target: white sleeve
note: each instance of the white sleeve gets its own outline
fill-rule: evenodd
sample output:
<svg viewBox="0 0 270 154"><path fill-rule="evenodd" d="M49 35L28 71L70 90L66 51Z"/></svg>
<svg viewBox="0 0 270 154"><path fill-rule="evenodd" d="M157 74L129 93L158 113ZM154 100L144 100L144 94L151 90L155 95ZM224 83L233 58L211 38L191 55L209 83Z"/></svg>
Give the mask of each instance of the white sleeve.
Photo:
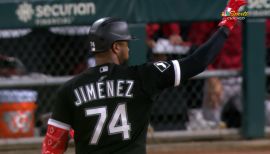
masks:
<svg viewBox="0 0 270 154"><path fill-rule="evenodd" d="M179 86L180 84L181 76L181 72L180 65L178 61L179 60L172 60L173 65L175 74L175 79L174 86Z"/></svg>

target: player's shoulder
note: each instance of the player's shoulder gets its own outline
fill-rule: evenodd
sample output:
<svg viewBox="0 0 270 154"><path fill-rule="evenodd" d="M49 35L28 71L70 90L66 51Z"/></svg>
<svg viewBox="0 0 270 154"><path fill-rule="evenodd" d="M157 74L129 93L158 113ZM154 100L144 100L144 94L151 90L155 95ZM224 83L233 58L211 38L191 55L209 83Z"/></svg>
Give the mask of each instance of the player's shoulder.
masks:
<svg viewBox="0 0 270 154"><path fill-rule="evenodd" d="M148 71L152 70L156 71L163 72L172 66L172 61L157 61L153 62L148 62L138 65L132 66L131 69L133 70L142 71L140 70Z"/></svg>
<svg viewBox="0 0 270 154"><path fill-rule="evenodd" d="M82 73L71 77L58 88L58 92L64 92L68 90L73 88L75 84L83 78L84 78L84 76Z"/></svg>

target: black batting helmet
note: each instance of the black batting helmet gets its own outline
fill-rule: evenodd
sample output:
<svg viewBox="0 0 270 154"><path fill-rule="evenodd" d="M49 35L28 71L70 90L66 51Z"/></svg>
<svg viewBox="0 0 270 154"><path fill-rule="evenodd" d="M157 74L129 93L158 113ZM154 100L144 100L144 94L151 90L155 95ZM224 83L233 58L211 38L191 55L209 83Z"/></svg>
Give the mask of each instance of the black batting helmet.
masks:
<svg viewBox="0 0 270 154"><path fill-rule="evenodd" d="M95 53L107 51L111 48L112 44L117 41L127 41L135 39L135 37L131 36L130 32L129 34L128 26L127 22L120 19L118 18L106 17L98 20L93 23L90 29L89 34L90 48L90 52Z"/></svg>

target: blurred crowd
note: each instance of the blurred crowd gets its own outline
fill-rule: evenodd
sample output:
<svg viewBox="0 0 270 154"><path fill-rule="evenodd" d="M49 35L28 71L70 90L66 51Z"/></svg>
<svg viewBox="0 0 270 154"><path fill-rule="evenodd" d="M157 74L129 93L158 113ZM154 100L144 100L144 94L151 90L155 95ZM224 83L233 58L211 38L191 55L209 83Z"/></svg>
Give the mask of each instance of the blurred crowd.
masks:
<svg viewBox="0 0 270 154"><path fill-rule="evenodd" d="M204 84L198 89L203 92L201 98L190 98L196 100L192 105L186 108L188 117L186 121L184 115L180 118L186 123L186 129L200 129L201 127L222 128L241 127L242 103L242 93L241 89L242 81L242 76L236 77L224 77L226 78L211 77L204 80ZM217 22L208 22L182 23L173 22L175 23L167 23L163 24L155 23L148 24L146 27L147 37L146 43L148 47L148 61L154 61L167 60L184 57L192 52L206 41L217 28ZM240 22L230 34L221 52L214 62L208 67L208 71L215 70L233 70L242 71L242 34L243 36L242 30L243 26ZM266 24L267 30L266 38L267 52L267 66L270 66L269 54L270 46L270 20L267 20ZM270 114L269 106L270 106L267 96L265 104L267 124L269 124L270 119L269 112ZM181 88L190 89L188 85L182 84ZM188 98L182 97L181 102ZM168 100L167 105L171 103Z"/></svg>

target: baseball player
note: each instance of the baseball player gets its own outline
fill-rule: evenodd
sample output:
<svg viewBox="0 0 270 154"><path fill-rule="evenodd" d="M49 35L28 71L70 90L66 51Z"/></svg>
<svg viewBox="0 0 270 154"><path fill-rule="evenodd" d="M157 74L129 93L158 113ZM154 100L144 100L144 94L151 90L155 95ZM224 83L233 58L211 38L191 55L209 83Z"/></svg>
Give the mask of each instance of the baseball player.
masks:
<svg viewBox="0 0 270 154"><path fill-rule="evenodd" d="M169 61L162 61L135 66L124 66L129 57L129 51L128 42L134 39L130 34L128 30L128 25L125 21L115 18L106 17L95 21L91 27L89 34L90 51L94 54L97 66L89 69L64 84L57 92L54 102L55 106L51 117L48 122L48 129L43 143L42 154L63 154L67 147L69 130L73 129L75 133L74 140L77 154L146 154L146 135L153 96L168 87L179 86L181 80L186 80L202 72L214 59L220 50L229 33L237 22L237 18L230 18L224 17L219 25L220 27L209 40L190 56L184 59L180 59ZM246 4L245 0L230 0L225 10L238 12L239 7Z"/></svg>

